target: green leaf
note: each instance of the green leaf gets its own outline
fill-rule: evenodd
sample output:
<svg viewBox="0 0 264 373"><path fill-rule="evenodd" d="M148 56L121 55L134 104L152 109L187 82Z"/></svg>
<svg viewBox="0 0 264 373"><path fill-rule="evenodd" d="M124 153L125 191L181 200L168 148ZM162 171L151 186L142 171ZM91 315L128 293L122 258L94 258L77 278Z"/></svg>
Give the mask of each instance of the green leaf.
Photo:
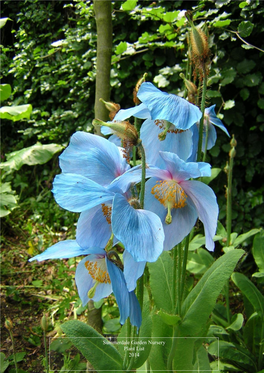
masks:
<svg viewBox="0 0 264 373"><path fill-rule="evenodd" d="M127 50L127 43L123 41L121 42L120 42L118 46L116 48L115 53L118 54L116 55L121 54Z"/></svg>
<svg viewBox="0 0 264 373"><path fill-rule="evenodd" d="M249 74L245 76L244 75L243 81L246 86L250 87L257 86L259 83L260 85L261 78L262 80L261 74L257 74L258 73L254 74Z"/></svg>
<svg viewBox="0 0 264 373"><path fill-rule="evenodd" d="M27 118L27 119L30 118L30 115L32 111L32 106L29 104L25 105L13 106L5 106L0 108L0 118L3 119L9 119L15 121L16 121Z"/></svg>
<svg viewBox="0 0 264 373"><path fill-rule="evenodd" d="M4 373L5 372L9 365L9 361L5 359L5 354L2 352L0 352L0 373Z"/></svg>
<svg viewBox="0 0 264 373"><path fill-rule="evenodd" d="M264 109L264 98L260 98L257 103L257 104L260 109Z"/></svg>
<svg viewBox="0 0 264 373"><path fill-rule="evenodd" d="M181 11L174 11L172 12L165 12L163 16L163 20L167 23L171 23L176 21L180 12Z"/></svg>
<svg viewBox="0 0 264 373"><path fill-rule="evenodd" d="M109 373L109 371L117 371L122 369L122 360L121 356L114 346L105 338L91 327L84 323L77 320L71 320L61 325L62 330L75 346L83 355L93 366L95 370L99 370L103 373Z"/></svg>
<svg viewBox="0 0 264 373"><path fill-rule="evenodd" d="M208 354L204 346L201 346L198 350L196 354L196 358L194 366L194 371L198 373L203 373L207 371L209 372L211 371Z"/></svg>
<svg viewBox="0 0 264 373"><path fill-rule="evenodd" d="M253 283L244 275L240 273L233 273L232 277L232 280L235 284L241 291L243 295L247 298L254 308L256 312L260 313L260 314L263 318L264 314L264 298L263 296Z"/></svg>
<svg viewBox="0 0 264 373"><path fill-rule="evenodd" d="M33 146L16 151L8 154L7 157L7 161L2 163L0 166L0 168L4 169L19 170L24 164L31 165L43 164L47 162L52 158L54 154L64 149L62 146L57 144L49 144L43 145L38 143Z"/></svg>
<svg viewBox="0 0 264 373"><path fill-rule="evenodd" d="M237 64L237 71L242 74L245 74L251 71L256 65L255 61L246 59L243 60L243 61Z"/></svg>
<svg viewBox="0 0 264 373"><path fill-rule="evenodd" d="M19 353L15 353L16 361L17 363L23 361L24 358L26 354L26 352L17 352ZM8 358L11 362L12 360L12 365L14 362L14 354L10 355Z"/></svg>
<svg viewBox="0 0 264 373"><path fill-rule="evenodd" d="M107 331L107 332L112 333L114 333L118 331L121 327L120 323L120 319L119 317L117 318L111 319L105 322L104 327Z"/></svg>
<svg viewBox="0 0 264 373"><path fill-rule="evenodd" d="M212 25L215 27L224 27L228 26L231 22L232 21L228 19L226 20L219 20Z"/></svg>
<svg viewBox="0 0 264 373"><path fill-rule="evenodd" d="M200 180L206 184L208 184L217 177L222 170L219 168L212 168L211 171L211 176L209 177L204 177Z"/></svg>
<svg viewBox="0 0 264 373"><path fill-rule="evenodd" d="M242 9L247 6L249 5L247 1L244 1L240 3L239 6L241 9Z"/></svg>
<svg viewBox="0 0 264 373"><path fill-rule="evenodd" d="M197 253L191 252L189 252L187 266L187 270L192 273L197 274L202 274L211 266L214 261L213 257L204 249L202 248L198 248Z"/></svg>
<svg viewBox="0 0 264 373"><path fill-rule="evenodd" d="M243 325L244 319L243 315L240 313L239 313L235 315L235 319L234 320L226 329L230 329L234 331L237 331L241 329Z"/></svg>
<svg viewBox="0 0 264 373"><path fill-rule="evenodd" d="M5 25L8 20L12 20L10 18L6 17L5 18L1 18L0 21L0 29Z"/></svg>
<svg viewBox="0 0 264 373"><path fill-rule="evenodd" d="M215 90L207 90L206 95L208 98L217 97L221 97L221 93L219 91Z"/></svg>
<svg viewBox="0 0 264 373"><path fill-rule="evenodd" d="M154 300L156 305L158 309L164 309L165 312L172 313L174 310L173 299L172 294L173 274L172 270L173 266L173 263L169 253L165 250L160 256L156 262L152 263L148 263L148 267L150 272L150 284Z"/></svg>
<svg viewBox="0 0 264 373"><path fill-rule="evenodd" d="M224 110L228 110L234 107L235 105L235 101L233 100L229 100L225 102L224 105Z"/></svg>
<svg viewBox="0 0 264 373"><path fill-rule="evenodd" d="M122 4L121 9L125 11L129 11L133 10L136 6L137 4L137 0L128 0L126 1Z"/></svg>
<svg viewBox="0 0 264 373"><path fill-rule="evenodd" d="M244 88L240 90L240 95L241 97L244 101L247 100L250 95L250 93L248 89L246 88Z"/></svg>
<svg viewBox="0 0 264 373"><path fill-rule="evenodd" d="M0 87L0 101L4 101L10 97L12 90L10 85L8 84L1 84Z"/></svg>
<svg viewBox="0 0 264 373"><path fill-rule="evenodd" d="M181 317L179 315L175 315L169 314L163 311L164 310L160 310L159 309L158 314L164 322L165 324L170 325L176 325L181 321Z"/></svg>
<svg viewBox="0 0 264 373"><path fill-rule="evenodd" d="M247 37L250 35L254 27L254 23L253 25L250 21L242 21L238 26L238 30L239 34L242 38Z"/></svg>
<svg viewBox="0 0 264 373"><path fill-rule="evenodd" d="M0 216L1 218L10 214L13 209L17 207L18 199L18 198L15 194L15 193L11 188L11 183L9 182L7 183L0 183Z"/></svg>
<svg viewBox="0 0 264 373"><path fill-rule="evenodd" d="M253 245L252 249L252 253L255 261L257 265L260 272L264 272L264 231L262 230L261 232L254 237Z"/></svg>
<svg viewBox="0 0 264 373"><path fill-rule="evenodd" d="M233 241L232 242L233 246L236 247L241 244L250 237L254 235L255 235L261 231L261 229L258 229L254 228L247 232L236 237L237 238Z"/></svg>
<svg viewBox="0 0 264 373"><path fill-rule="evenodd" d="M240 249L229 252L218 258L202 277L197 284L188 295L183 303L182 308L183 321L182 326L185 330L186 335L196 335L204 327L214 307L216 300L220 293L224 285L231 275L238 261L244 253L244 251Z"/></svg>
<svg viewBox="0 0 264 373"><path fill-rule="evenodd" d="M243 348L236 344L225 341L220 340L214 342L209 346L208 351L210 354L221 359L227 360L232 362L232 361L237 363L242 364L242 366L250 367L254 371L256 367L255 366L255 357L250 354L249 351Z"/></svg>
<svg viewBox="0 0 264 373"><path fill-rule="evenodd" d="M153 344L150 352L149 359L150 365L153 371L167 372L167 364L168 356L170 352L171 348L171 338L173 334L173 328L163 322L161 318L155 313L152 318L152 341L163 343L161 344Z"/></svg>
<svg viewBox="0 0 264 373"><path fill-rule="evenodd" d="M223 86L227 85L233 82L235 78L237 73L235 69L232 67L228 69L224 69L222 70L222 74L223 80L222 78L221 85Z"/></svg>

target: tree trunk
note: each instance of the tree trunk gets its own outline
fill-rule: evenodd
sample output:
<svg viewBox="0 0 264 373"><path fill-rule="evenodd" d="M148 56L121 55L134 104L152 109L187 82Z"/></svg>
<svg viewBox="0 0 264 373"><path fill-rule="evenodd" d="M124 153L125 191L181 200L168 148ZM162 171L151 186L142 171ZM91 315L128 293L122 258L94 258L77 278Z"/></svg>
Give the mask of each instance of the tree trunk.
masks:
<svg viewBox="0 0 264 373"><path fill-rule="evenodd" d="M97 29L97 51L96 74L96 83L95 104L94 108L95 112L95 118L105 121L109 120L109 111L105 107L103 103L99 101L100 97L106 101L110 101L110 73L111 67L112 45L112 25L111 2L110 0L106 1L102 0L94 0L94 7ZM96 127L95 132L100 135L100 128Z"/></svg>

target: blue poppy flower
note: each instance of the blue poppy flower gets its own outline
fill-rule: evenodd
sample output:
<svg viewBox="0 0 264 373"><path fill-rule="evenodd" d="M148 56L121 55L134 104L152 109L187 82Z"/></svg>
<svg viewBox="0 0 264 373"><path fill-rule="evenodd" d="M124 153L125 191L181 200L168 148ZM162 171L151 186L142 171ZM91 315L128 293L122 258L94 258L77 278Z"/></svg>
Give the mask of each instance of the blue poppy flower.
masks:
<svg viewBox="0 0 264 373"><path fill-rule="evenodd" d="M105 297L109 296L113 291L120 311L120 323L123 324L129 316L131 324L139 328L141 324L142 319L140 307L137 299L133 291L128 290L123 271L109 258L104 249L96 248L90 248L87 250L81 248L75 240L67 240L59 242L52 246L42 253L30 259L30 261L36 260L41 261L49 259L65 259L81 255L87 255L78 264L76 271L75 279L79 295L84 306L91 300L98 301ZM129 269L133 272L133 267Z"/></svg>
<svg viewBox="0 0 264 373"><path fill-rule="evenodd" d="M221 121L216 115L215 110L215 106L217 105L213 105L208 108L205 109L204 118L203 139L202 145L202 149L203 153L205 150L206 134L206 129L208 125L208 136L207 147L208 151L210 149L215 145L217 137L216 131L214 127L215 126L219 127L222 131L224 131L230 138L230 136L227 130ZM198 122L198 126L199 128L199 124Z"/></svg>
<svg viewBox="0 0 264 373"><path fill-rule="evenodd" d="M197 130L196 126L193 126L189 129L185 130L177 129L174 125L168 124L172 128L167 128L166 136L161 141L160 136L164 131L166 124L166 120L153 120L151 117L151 113L144 103L141 104L132 108L119 110L114 119L116 121L122 121L132 116L145 120L142 125L140 131L140 137L145 150L147 163L153 165L160 167L166 166L159 154L160 151L165 151L172 152L178 155L181 159L186 160L190 157L193 152L195 139L198 145L198 138L193 134L193 130ZM107 135L111 132L107 131Z"/></svg>
<svg viewBox="0 0 264 373"><path fill-rule="evenodd" d="M196 106L190 103L185 99L173 94L169 94L161 91L157 88L150 82L143 82L138 91L137 96L146 106L150 112L151 118L153 120L167 121L177 129L186 130L192 127L195 123L199 121L202 115L200 109ZM166 125L164 122L160 124L166 129Z"/></svg>
<svg viewBox="0 0 264 373"><path fill-rule="evenodd" d="M113 231L116 241L118 240L122 242L135 261L155 261L163 250L164 233L160 219L153 212L143 210L135 206L135 199L131 196L130 188L133 183L138 183L141 179L141 171L140 167L126 169L117 147L106 140L95 135L84 136L84 133L78 133L72 139L69 147L65 150L60 159L63 172L55 177L53 185L53 191L56 202L65 209L74 212L81 212L77 225L77 234L76 239L79 245L85 249L94 246L105 247ZM101 174L97 177L96 170ZM106 181L103 177L105 171ZM93 164L95 169L91 170ZM95 140L90 137L95 136ZM109 145L107 148L105 141ZM148 244L152 242L152 247Z"/></svg>
<svg viewBox="0 0 264 373"><path fill-rule="evenodd" d="M164 249L169 250L182 241L185 236L189 233L195 224L198 217L203 223L205 232L206 246L208 250L214 250L214 244L213 238L216 232L218 213L218 206L215 195L212 189L202 182L191 179L210 175L210 165L202 162L186 162L180 159L176 154L165 152L160 152L161 157L166 165L163 169L159 168L153 168L147 169L147 177L150 177L146 184L145 208L151 210L159 216L163 224L165 236Z"/></svg>

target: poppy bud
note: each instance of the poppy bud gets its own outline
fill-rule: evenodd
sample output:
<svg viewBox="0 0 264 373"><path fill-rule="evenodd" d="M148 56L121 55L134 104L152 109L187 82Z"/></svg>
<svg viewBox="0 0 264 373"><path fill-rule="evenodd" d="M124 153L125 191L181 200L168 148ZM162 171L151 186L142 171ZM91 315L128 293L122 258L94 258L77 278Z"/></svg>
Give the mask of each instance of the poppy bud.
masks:
<svg viewBox="0 0 264 373"><path fill-rule="evenodd" d="M5 326L9 331L13 328L13 324L10 318L9 318L5 320Z"/></svg>
<svg viewBox="0 0 264 373"><path fill-rule="evenodd" d="M195 27L192 22L191 26L190 39L190 40L192 48L192 53L194 58L197 58L202 61L206 61L208 59L209 55L209 47L207 38L205 34L202 30L201 28Z"/></svg>
<svg viewBox="0 0 264 373"><path fill-rule="evenodd" d="M124 140L135 145L137 144L138 138L138 134L134 126L132 125L127 121L106 122L96 119L94 119L92 123L93 125L106 126L112 129L114 134L116 135L123 140Z"/></svg>
<svg viewBox="0 0 264 373"><path fill-rule="evenodd" d="M48 329L49 324L48 317L44 314L41 319L41 323L40 324L43 331L47 331Z"/></svg>
<svg viewBox="0 0 264 373"><path fill-rule="evenodd" d="M118 104L111 102L104 101L101 97L100 100L98 100L105 104L105 107L110 111L109 116L111 120L115 117L116 113L120 110L121 106Z"/></svg>

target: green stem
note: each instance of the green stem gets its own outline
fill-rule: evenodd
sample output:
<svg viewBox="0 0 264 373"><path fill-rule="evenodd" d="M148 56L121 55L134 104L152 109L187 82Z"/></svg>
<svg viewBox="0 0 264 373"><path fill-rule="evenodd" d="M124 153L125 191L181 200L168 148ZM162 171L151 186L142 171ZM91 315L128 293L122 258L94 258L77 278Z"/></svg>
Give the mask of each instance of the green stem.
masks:
<svg viewBox="0 0 264 373"><path fill-rule="evenodd" d="M173 331L172 344L169 356L168 355L167 368L168 372L173 372L173 365L172 367L173 360L175 353L177 345L178 326L178 325L177 325L173 327Z"/></svg>
<svg viewBox="0 0 264 373"><path fill-rule="evenodd" d="M136 146L133 146L133 165L135 168L136 164Z"/></svg>
<svg viewBox="0 0 264 373"><path fill-rule="evenodd" d="M180 295L181 281L182 265L181 254L182 249L181 244L180 242L177 246L178 261L177 272L177 299L176 310L176 314L180 315L181 313L181 299Z"/></svg>
<svg viewBox="0 0 264 373"><path fill-rule="evenodd" d="M176 307L176 287L177 269L177 246L173 248L173 282L172 291L173 307Z"/></svg>
<svg viewBox="0 0 264 373"><path fill-rule="evenodd" d="M261 340L259 348L258 366L258 368L260 371L263 367L262 362L263 362L263 358L264 342L264 324L262 321L261 330Z"/></svg>
<svg viewBox="0 0 264 373"><path fill-rule="evenodd" d="M207 85L207 75L205 66L203 66L203 87L201 104L201 108L202 116L200 121L199 130L198 153L197 151L197 162L200 162L201 160L202 147L203 133L204 112L205 108L205 104Z"/></svg>
<svg viewBox="0 0 264 373"><path fill-rule="evenodd" d="M12 344L14 359L16 373L18 372L18 370L16 358L15 347L13 335L11 330L9 328L9 332Z"/></svg>
<svg viewBox="0 0 264 373"><path fill-rule="evenodd" d="M207 149L208 143L209 126L209 118L206 118L206 132L205 143L205 147L203 157L203 162L207 161L206 160Z"/></svg>
<svg viewBox="0 0 264 373"><path fill-rule="evenodd" d="M140 149L142 165L142 169L141 186L140 199L140 203L142 210L144 207L145 187L146 167L146 160L145 151L141 140L139 140L138 145L139 149Z"/></svg>
<svg viewBox="0 0 264 373"><path fill-rule="evenodd" d="M231 233L232 213L232 182L233 166L234 160L233 162L233 157L230 157L230 159L228 171L228 177L227 196L227 216L226 220L227 238L227 246L230 246L231 240Z"/></svg>
<svg viewBox="0 0 264 373"><path fill-rule="evenodd" d="M229 293L229 280L227 280L225 288L225 293L226 305L226 309L228 325L230 325L231 324L230 311Z"/></svg>
<svg viewBox="0 0 264 373"><path fill-rule="evenodd" d="M127 342L131 343L130 342L131 328L131 324L129 319L127 319ZM123 362L123 368L121 369L126 370L126 366L128 365L128 357L129 351L127 350L126 349L125 354Z"/></svg>
<svg viewBox="0 0 264 373"><path fill-rule="evenodd" d="M45 353L45 361L46 369L46 373L49 373L48 355L47 350L47 343L46 336L46 332L47 331L43 330L44 345Z"/></svg>
<svg viewBox="0 0 264 373"><path fill-rule="evenodd" d="M186 269L188 256L189 244L190 239L190 235L189 233L185 240L184 254L182 266L182 275L181 280L180 297L180 301L182 301L183 297L185 283Z"/></svg>

